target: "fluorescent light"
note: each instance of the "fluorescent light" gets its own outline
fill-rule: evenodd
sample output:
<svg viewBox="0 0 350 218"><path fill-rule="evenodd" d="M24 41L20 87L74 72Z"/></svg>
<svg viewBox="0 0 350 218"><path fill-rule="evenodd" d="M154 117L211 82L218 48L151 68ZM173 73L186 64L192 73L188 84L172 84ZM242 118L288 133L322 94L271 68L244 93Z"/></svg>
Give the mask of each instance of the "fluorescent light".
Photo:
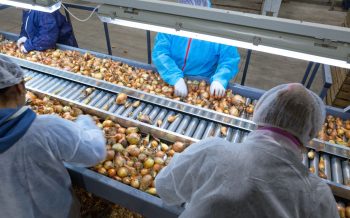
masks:
<svg viewBox="0 0 350 218"><path fill-rule="evenodd" d="M61 2L58 2L50 6L43 6L35 4L26 3L18 1L10 0L0 0L0 4L2 4L17 7L21 8L34 10L51 13L57 10L61 7Z"/></svg>
<svg viewBox="0 0 350 218"><path fill-rule="evenodd" d="M202 34L181 30L178 31L173 28L164 27L136 22L118 19L112 19L109 17L99 16L102 22L112 23L118 25L140 29L148 30L156 32L159 32L176 35L185 37L198 39L212 42L234 46L247 49L278 55L293 58L320 63L328 65L337 66L342 68L346 68L350 69L350 64L345 61L308 54L267 46L261 45L255 45L251 43L234 40L226 38L213 36Z"/></svg>

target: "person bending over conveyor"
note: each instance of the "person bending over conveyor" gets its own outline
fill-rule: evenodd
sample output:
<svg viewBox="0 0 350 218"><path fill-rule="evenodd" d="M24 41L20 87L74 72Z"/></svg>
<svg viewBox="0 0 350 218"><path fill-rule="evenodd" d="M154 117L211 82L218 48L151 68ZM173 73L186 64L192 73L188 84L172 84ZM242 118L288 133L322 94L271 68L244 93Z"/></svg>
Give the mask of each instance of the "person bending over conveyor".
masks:
<svg viewBox="0 0 350 218"><path fill-rule="evenodd" d="M221 44L205 41L162 33L158 33L155 40L155 44L152 56L153 62L163 80L167 83L174 86L175 90L175 95L182 97L186 97L188 93L187 86L184 80L184 76L200 76L210 78L210 94L219 97L224 96L226 88L230 80L237 75L239 66L240 56L237 48ZM179 0L178 2L197 6L210 7L210 0Z"/></svg>
<svg viewBox="0 0 350 218"><path fill-rule="evenodd" d="M54 12L50 13L32 10L23 10L21 31L19 38L16 45L20 48L21 52L26 53L35 50L40 51L55 48L56 43L77 47L77 42L74 36L71 24L65 18L58 9Z"/></svg>
<svg viewBox="0 0 350 218"><path fill-rule="evenodd" d="M180 154L175 154L168 166L162 169L156 178L155 184L158 194L165 203L172 205L179 205L186 203L185 210L179 217L201 218L208 217L262 218L266 217L281 218L298 218L315 217L334 218L339 217L335 200L328 185L317 176L309 172L308 168L302 164L302 153L306 150L304 146L317 135L325 118L325 107L322 101L318 96L297 83L280 85L266 92L257 103L253 117L253 121L258 125L258 129L251 132L244 142L234 144L219 138L210 138L189 146Z"/></svg>
<svg viewBox="0 0 350 218"><path fill-rule="evenodd" d="M92 166L103 160L106 156L105 141L102 131L98 128L90 116L79 116L75 122L69 121L53 115L37 115L29 108L25 106L25 96L26 92L22 70L8 59L0 58L0 158L1 162L0 169L0 205L1 217L31 218L52 217L62 218L67 217L80 217L79 202L75 200L69 175L62 161L79 164L83 166Z"/></svg>

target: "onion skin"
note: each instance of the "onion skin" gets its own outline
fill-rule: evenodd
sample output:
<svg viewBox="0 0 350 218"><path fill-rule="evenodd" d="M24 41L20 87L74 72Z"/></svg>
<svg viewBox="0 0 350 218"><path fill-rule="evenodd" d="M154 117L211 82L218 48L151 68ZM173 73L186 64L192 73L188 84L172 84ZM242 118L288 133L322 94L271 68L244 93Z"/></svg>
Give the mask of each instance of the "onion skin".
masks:
<svg viewBox="0 0 350 218"><path fill-rule="evenodd" d="M116 103L119 105L124 105L125 104L127 99L127 95L123 93L122 93L118 94L118 95L116 99Z"/></svg>
<svg viewBox="0 0 350 218"><path fill-rule="evenodd" d="M185 147L184 143L180 142L175 142L173 146L173 150L176 152L182 152L185 148Z"/></svg>

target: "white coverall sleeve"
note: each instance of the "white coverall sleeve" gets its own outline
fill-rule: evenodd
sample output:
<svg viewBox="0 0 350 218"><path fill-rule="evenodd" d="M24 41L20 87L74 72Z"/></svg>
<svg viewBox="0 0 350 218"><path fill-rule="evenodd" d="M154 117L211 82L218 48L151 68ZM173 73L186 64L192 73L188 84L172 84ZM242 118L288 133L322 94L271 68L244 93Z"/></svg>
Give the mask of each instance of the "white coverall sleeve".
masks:
<svg viewBox="0 0 350 218"><path fill-rule="evenodd" d="M201 186L201 182L205 182L206 181L200 178L203 173L199 166L202 165L207 156L205 149L217 145L218 139L212 138L208 138L192 145L185 149L185 151L179 154L175 154L173 158L167 167L163 168L156 178L155 182L157 193L166 204L171 205L180 205L183 203L188 202L192 194L197 188ZM210 169L206 168L204 172L210 172Z"/></svg>
<svg viewBox="0 0 350 218"><path fill-rule="evenodd" d="M82 115L74 122L62 119L57 117L51 125L49 132L51 137L51 141L50 146L55 156L59 159L66 162L75 163L85 166L92 166L103 160L106 156L105 139L102 131L97 127L92 118L86 115Z"/></svg>
<svg viewBox="0 0 350 218"><path fill-rule="evenodd" d="M314 208L312 212L310 217L321 218L330 217L335 218L339 218L339 215L336 202L332 193L328 185L324 184L320 184L316 189L316 203L313 208Z"/></svg>

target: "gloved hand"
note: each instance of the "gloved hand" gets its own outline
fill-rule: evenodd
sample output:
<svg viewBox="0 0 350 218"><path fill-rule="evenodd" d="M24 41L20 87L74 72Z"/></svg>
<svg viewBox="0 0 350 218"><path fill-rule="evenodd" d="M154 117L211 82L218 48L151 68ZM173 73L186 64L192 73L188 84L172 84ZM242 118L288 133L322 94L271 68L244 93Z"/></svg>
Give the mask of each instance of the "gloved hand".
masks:
<svg viewBox="0 0 350 218"><path fill-rule="evenodd" d="M176 82L176 83L174 87L175 89L175 95L181 97L186 97L188 93L187 86L183 78L182 78L180 79Z"/></svg>
<svg viewBox="0 0 350 218"><path fill-rule="evenodd" d="M26 42L27 38L28 37L22 37L18 39L17 43L17 47L20 48L20 46Z"/></svg>
<svg viewBox="0 0 350 218"><path fill-rule="evenodd" d="M28 53L24 46L25 45L21 45L20 47L20 51L23 53Z"/></svg>
<svg viewBox="0 0 350 218"><path fill-rule="evenodd" d="M225 93L225 89L226 90L221 83L217 81L213 81L210 86L210 93L212 96L219 97L223 97Z"/></svg>

